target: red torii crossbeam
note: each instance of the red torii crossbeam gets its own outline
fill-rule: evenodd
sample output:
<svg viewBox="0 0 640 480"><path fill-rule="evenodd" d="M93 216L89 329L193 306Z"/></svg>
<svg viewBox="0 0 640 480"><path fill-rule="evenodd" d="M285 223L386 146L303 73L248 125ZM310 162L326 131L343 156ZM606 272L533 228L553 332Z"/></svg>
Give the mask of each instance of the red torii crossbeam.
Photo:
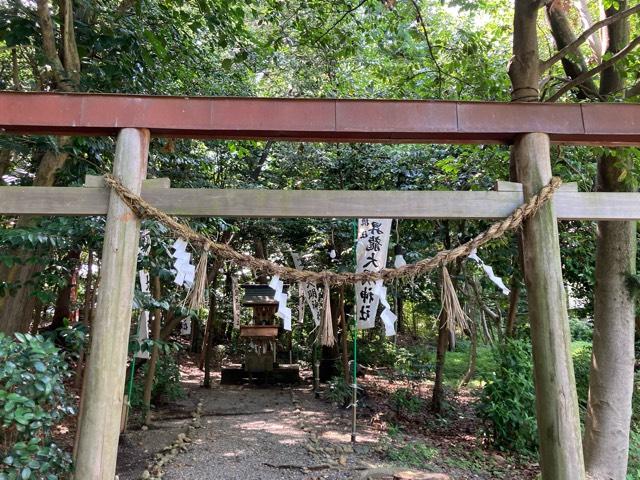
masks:
<svg viewBox="0 0 640 480"><path fill-rule="evenodd" d="M608 146L640 145L640 104L565 104L384 100L282 99L226 97L170 97L106 94L79 94L4 92L0 94L0 132L24 134L115 135L123 128L146 128L155 136L190 138L235 139L274 139L298 141L418 143L511 143L518 134L533 132L547 133L553 143Z"/></svg>

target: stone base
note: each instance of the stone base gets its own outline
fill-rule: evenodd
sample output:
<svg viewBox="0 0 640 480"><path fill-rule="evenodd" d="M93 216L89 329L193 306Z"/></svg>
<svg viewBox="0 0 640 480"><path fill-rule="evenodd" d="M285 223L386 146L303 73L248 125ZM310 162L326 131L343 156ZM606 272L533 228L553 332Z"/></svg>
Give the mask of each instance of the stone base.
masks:
<svg viewBox="0 0 640 480"><path fill-rule="evenodd" d="M299 366L295 364L291 365L281 364L283 365L275 365L272 371L252 372L248 372L241 365L222 368L221 373L221 384L226 385L251 383L260 384L296 384L301 382L299 370Z"/></svg>

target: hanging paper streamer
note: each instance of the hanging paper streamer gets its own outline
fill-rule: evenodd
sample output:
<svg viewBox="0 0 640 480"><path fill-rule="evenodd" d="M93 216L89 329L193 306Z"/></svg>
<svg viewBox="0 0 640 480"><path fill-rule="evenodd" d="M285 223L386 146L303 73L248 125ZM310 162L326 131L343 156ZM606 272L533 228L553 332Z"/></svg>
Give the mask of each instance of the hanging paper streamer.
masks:
<svg viewBox="0 0 640 480"><path fill-rule="evenodd" d="M235 329L240 329L240 295L238 282L236 277L234 275L232 278L232 305L233 327Z"/></svg>
<svg viewBox="0 0 640 480"><path fill-rule="evenodd" d="M385 269L392 219L358 219L358 238L356 247L357 273L364 272L376 272ZM381 298L373 292L377 282L357 282L356 287L356 312L358 316L357 324L359 329L368 329L374 327L377 310Z"/></svg>
<svg viewBox="0 0 640 480"><path fill-rule="evenodd" d="M284 285L279 276L275 275L272 278L268 286L275 291L274 299L278 302L278 308L276 315L283 320L283 329L290 331L291 329L291 317L292 313L290 308L287 307L288 295L283 291Z"/></svg>
<svg viewBox="0 0 640 480"><path fill-rule="evenodd" d="M485 272L488 277L494 284L499 287L504 295L510 295L510 290L506 286L501 278L495 275L493 268L491 266L487 265L478 256L475 248L468 257L473 260L480 265Z"/></svg>
<svg viewBox="0 0 640 480"><path fill-rule="evenodd" d="M395 323L397 320L397 316L392 311L387 299L387 287L383 286L383 282L381 280L376 282L373 292L380 300L380 302L383 306L383 310L380 316L385 327L385 336L392 336L396 334Z"/></svg>
<svg viewBox="0 0 640 480"><path fill-rule="evenodd" d="M181 320L181 326L180 335L184 336L188 336L191 335L191 330L192 326L190 317L187 317Z"/></svg>
<svg viewBox="0 0 640 480"><path fill-rule="evenodd" d="M171 255L175 258L174 267L176 270L176 276L174 282L179 286L185 286L190 289L194 283L196 270L195 266L190 263L191 257L190 253L186 252L187 242L185 239L179 238L173 245L174 253Z"/></svg>
<svg viewBox="0 0 640 480"><path fill-rule="evenodd" d="M320 291L315 284L301 282L301 286L304 290L304 296L307 300L307 304L312 314L313 319L316 326L320 326L321 297ZM295 268L302 271L302 265L300 259L300 254L293 252L291 254Z"/></svg>
<svg viewBox="0 0 640 480"><path fill-rule="evenodd" d="M145 310L140 313L138 324L137 338L139 343L146 341L149 337L149 312ZM142 293L150 294L149 283L149 274L144 270L139 270L139 279ZM138 351L135 355L136 358L149 359L150 356L148 351Z"/></svg>

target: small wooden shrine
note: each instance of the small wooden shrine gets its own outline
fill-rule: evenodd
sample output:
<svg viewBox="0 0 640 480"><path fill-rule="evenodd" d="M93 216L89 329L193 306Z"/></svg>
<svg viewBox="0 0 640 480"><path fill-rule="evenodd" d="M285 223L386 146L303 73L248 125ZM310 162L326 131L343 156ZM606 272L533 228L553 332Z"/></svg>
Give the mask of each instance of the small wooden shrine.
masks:
<svg viewBox="0 0 640 480"><path fill-rule="evenodd" d="M276 362L276 357L278 330L275 314L278 308L278 302L275 298L275 291L267 285L261 284L244 284L243 287L245 291L241 306L253 308L252 323L240 326L240 337L249 341L250 350L245 354L244 365L245 372L256 373L272 371Z"/></svg>
<svg viewBox="0 0 640 480"><path fill-rule="evenodd" d="M267 383L296 383L300 381L298 364L279 364L277 355L278 351L278 339L282 330L279 325L280 321L276 316L278 308L278 302L275 298L275 291L268 284L243 284L244 294L241 304L244 307L250 307L253 312L250 322L244 325L240 325L240 338L244 340L247 346L247 350L242 364L223 368L221 382L225 384L239 383L249 380L261 380Z"/></svg>

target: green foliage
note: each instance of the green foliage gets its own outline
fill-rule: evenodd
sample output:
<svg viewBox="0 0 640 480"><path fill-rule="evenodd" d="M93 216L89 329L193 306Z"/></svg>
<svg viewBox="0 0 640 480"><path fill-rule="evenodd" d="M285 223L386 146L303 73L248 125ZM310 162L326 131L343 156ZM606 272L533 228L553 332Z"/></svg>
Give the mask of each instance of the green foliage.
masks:
<svg viewBox="0 0 640 480"><path fill-rule="evenodd" d="M429 352L422 346L416 346L406 347L398 346L386 339L380 332L374 339L361 344L358 354L359 363L392 368L392 376L406 379L415 380L424 379L433 368L430 358Z"/></svg>
<svg viewBox="0 0 640 480"><path fill-rule="evenodd" d="M52 429L67 415L73 414L71 398L65 389L63 382L70 374L64 355L56 348L53 342L42 337L25 334L16 334L14 339L0 333L0 421L2 428L0 432L0 454L2 461L0 468L0 480L9 479L41 479L52 480L58 478L71 470L71 457L51 440Z"/></svg>
<svg viewBox="0 0 640 480"><path fill-rule="evenodd" d="M439 452L437 448L431 446L423 442L416 441L398 446L391 446L387 453L388 458L392 461L402 465L410 466L419 468L424 466L437 457Z"/></svg>
<svg viewBox="0 0 640 480"><path fill-rule="evenodd" d="M350 403L352 396L352 387L345 380L343 376L335 376L328 383L328 388L325 393L325 398L332 402L345 407Z"/></svg>
<svg viewBox="0 0 640 480"><path fill-rule="evenodd" d="M497 448L504 450L512 450L522 453L532 453L536 451L538 441L535 414L535 395L534 391L530 344L524 341L514 340L507 340L504 344L498 347L495 351L496 370L485 378L486 384L483 390L478 408L478 414L484 420L486 434Z"/></svg>
<svg viewBox="0 0 640 480"><path fill-rule="evenodd" d="M180 380L180 372L178 364L174 356L167 351L159 356L156 366L156 370L151 395L151 402L155 405L163 403L167 403L184 397L184 390L181 385ZM141 410L143 407L143 397L144 375L134 381L131 398L129 399L131 407L136 410ZM148 369L148 362L142 370L145 376Z"/></svg>
<svg viewBox="0 0 640 480"><path fill-rule="evenodd" d="M626 480L640 480L640 431L637 425L630 430L629 456L627 474Z"/></svg>
<svg viewBox="0 0 640 480"><path fill-rule="evenodd" d="M464 346L464 342L458 342L455 351L447 352L445 360L445 384L451 387L457 387L468 369L469 353L466 348L459 348L458 345ZM495 357L493 354L492 348L484 345L478 345L477 349L476 368L476 374L474 378L479 379L483 378L490 374L495 368ZM477 380L470 385L477 386L480 382Z"/></svg>
<svg viewBox="0 0 640 480"><path fill-rule="evenodd" d="M405 388L399 388L393 392L393 393L390 397L391 404L396 411L396 412L404 414L416 414L423 410L425 401L415 394L411 389Z"/></svg>
<svg viewBox="0 0 640 480"><path fill-rule="evenodd" d="M167 402L175 400L184 396L184 392L180 382L180 370L175 358L171 355L164 355L159 357L156 369L156 374L152 392L152 398L155 404L161 401Z"/></svg>
<svg viewBox="0 0 640 480"><path fill-rule="evenodd" d="M570 329L571 339L574 342L578 341L591 342L593 334L593 326L590 321L572 317L569 320L569 325Z"/></svg>
<svg viewBox="0 0 640 480"><path fill-rule="evenodd" d="M584 342L576 342L572 347L572 354L578 401L581 409L585 409L587 404L589 385L589 377L591 362L592 347L590 343Z"/></svg>

